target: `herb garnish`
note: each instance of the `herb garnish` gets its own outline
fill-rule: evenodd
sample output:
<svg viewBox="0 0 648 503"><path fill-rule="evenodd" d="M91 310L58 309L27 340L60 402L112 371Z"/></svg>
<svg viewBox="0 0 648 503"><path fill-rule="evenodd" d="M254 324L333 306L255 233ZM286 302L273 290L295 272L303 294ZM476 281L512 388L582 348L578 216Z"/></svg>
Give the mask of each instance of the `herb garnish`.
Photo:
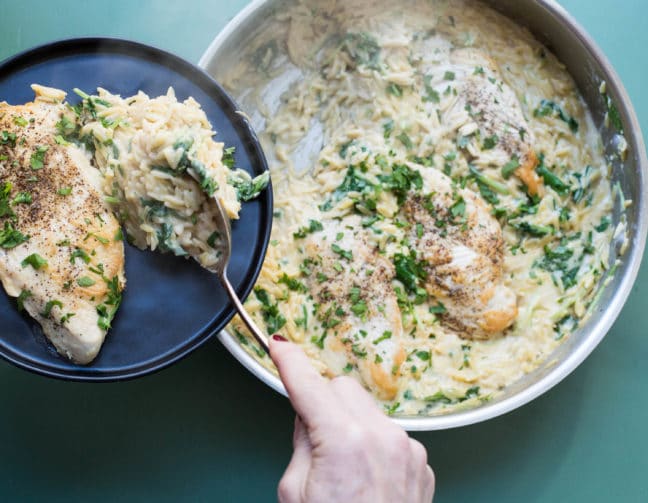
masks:
<svg viewBox="0 0 648 503"><path fill-rule="evenodd" d="M59 307L59 309L63 309L63 305L61 301L57 300L51 300L46 303L46 304L43 312L39 313L44 317L49 317L54 306Z"/></svg>
<svg viewBox="0 0 648 503"><path fill-rule="evenodd" d="M301 282L295 278L290 278L286 273L282 273L284 274L279 278L278 283L284 284L292 291L303 292L303 293L307 292L306 286Z"/></svg>
<svg viewBox="0 0 648 503"><path fill-rule="evenodd" d="M72 251L70 258L70 263L74 264L76 258L80 258L81 260L87 264L90 263L90 258L88 254L83 250L79 248L76 248L76 249Z"/></svg>
<svg viewBox="0 0 648 503"><path fill-rule="evenodd" d="M22 234L22 233L14 228L11 222L6 221L3 230L0 230L0 247L7 249L13 248L27 241L30 236Z"/></svg>
<svg viewBox="0 0 648 503"><path fill-rule="evenodd" d="M45 259L37 253L32 253L23 260L22 259L21 266L24 268L30 265L37 270L43 267L47 267L48 263L46 259Z"/></svg>
<svg viewBox="0 0 648 503"><path fill-rule="evenodd" d="M24 310L24 302L27 298L32 297L33 293L29 290L22 290L17 298L17 303L18 311L21 311L20 312Z"/></svg>
<svg viewBox="0 0 648 503"><path fill-rule="evenodd" d="M543 99L533 113L534 117L543 117L552 115L559 118L563 121L567 123L570 129L575 134L579 128L579 124L574 118L570 116L556 103L550 100Z"/></svg>
<svg viewBox="0 0 648 503"><path fill-rule="evenodd" d="M286 321L285 317L280 313L277 303L272 303L268 293L265 289L256 287L254 291L256 297L262 305L261 311L269 333L274 334L285 325Z"/></svg>
<svg viewBox="0 0 648 503"><path fill-rule="evenodd" d="M31 193L27 192L18 192L11 202L14 204L30 204L33 202Z"/></svg>
<svg viewBox="0 0 648 503"><path fill-rule="evenodd" d="M49 146L37 146L35 151L31 155L30 159L30 163L31 169L35 171L44 168L45 153L49 150Z"/></svg>
<svg viewBox="0 0 648 503"><path fill-rule="evenodd" d="M309 234L319 231L323 230L323 226L322 223L316 220L310 219L308 226L300 227L297 232L293 233L293 237L296 239L301 238L305 238Z"/></svg>
<svg viewBox="0 0 648 503"><path fill-rule="evenodd" d="M81 287L88 287L92 286L97 283L96 282L95 280L87 276L84 276L77 278L76 283Z"/></svg>
<svg viewBox="0 0 648 503"><path fill-rule="evenodd" d="M349 33L343 38L341 47L350 57L353 61L359 65L363 65L371 69L380 70L380 53L381 49L376 39L369 34L364 33Z"/></svg>

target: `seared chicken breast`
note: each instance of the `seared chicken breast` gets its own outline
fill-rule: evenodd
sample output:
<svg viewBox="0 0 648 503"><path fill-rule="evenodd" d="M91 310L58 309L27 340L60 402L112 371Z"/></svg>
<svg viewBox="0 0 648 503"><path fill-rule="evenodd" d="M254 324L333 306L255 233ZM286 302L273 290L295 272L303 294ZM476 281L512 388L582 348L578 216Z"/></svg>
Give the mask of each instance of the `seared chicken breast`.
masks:
<svg viewBox="0 0 648 503"><path fill-rule="evenodd" d="M119 224L103 200L99 190L99 175L82 150L64 139L65 123L61 123L64 111L64 92L32 85L37 96L34 102L19 106L0 103L0 183L3 190L0 208L0 221L3 228L0 239L0 279L9 296L18 297L18 304L40 323L45 334L60 354L80 364L87 364L95 358L103 342L112 319L119 305L124 284L124 250Z"/></svg>
<svg viewBox="0 0 648 503"><path fill-rule="evenodd" d="M366 386L380 398L390 400L398 393L400 382L400 368L406 357L403 341L403 332L401 315L391 283L394 276L394 266L375 251L357 229L353 230L334 221L324 222L324 229L312 235L305 244L305 249L313 265L313 272L307 279L309 290L318 304L317 315L323 330L319 340L323 350L322 357L332 376L342 374L344 366L350 361L355 365Z"/></svg>
<svg viewBox="0 0 648 503"><path fill-rule="evenodd" d="M467 137L479 132L477 145L470 149L473 163L481 168L493 166L499 169L510 162L518 165L514 172L528 188L530 194L537 194L541 189L541 180L534 170L539 162L533 148L535 140L523 113L519 100L510 86L506 84L497 65L493 59L479 49L467 48L454 50L451 54L451 61L456 72L466 76L464 85L459 88L456 102L446 113L445 118L457 131L459 135Z"/></svg>
<svg viewBox="0 0 648 503"><path fill-rule="evenodd" d="M447 311L442 317L444 323L455 329L460 336L468 338L487 338L508 328L517 317L517 303L515 295L510 289L502 284L504 242L500 225L479 196L470 190L454 186L451 179L437 170L427 170L425 179L427 196L412 193L403 205L403 210L413 229L410 240L423 262L427 273L425 287L428 293L441 301Z"/></svg>

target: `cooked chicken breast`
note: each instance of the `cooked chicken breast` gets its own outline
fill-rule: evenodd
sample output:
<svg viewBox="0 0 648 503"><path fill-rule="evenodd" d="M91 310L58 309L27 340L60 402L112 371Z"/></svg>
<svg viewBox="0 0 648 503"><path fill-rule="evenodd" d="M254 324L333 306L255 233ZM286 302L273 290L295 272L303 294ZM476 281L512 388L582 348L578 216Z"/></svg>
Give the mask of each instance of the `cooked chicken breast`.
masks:
<svg viewBox="0 0 648 503"><path fill-rule="evenodd" d="M349 362L356 366L366 386L384 400L392 399L399 391L400 381L400 368L406 357L403 339L401 315L391 283L394 276L393 264L376 253L357 230L352 230L334 221L324 223L324 230L313 234L305 243L305 250L313 262L313 273L308 277L309 289L319 305L317 313L318 319L322 325L321 344L323 348L322 356L331 376L343 374L343 369Z"/></svg>
<svg viewBox="0 0 648 503"><path fill-rule="evenodd" d="M97 355L120 301L124 283L124 249L119 225L100 195L98 174L80 149L64 140L56 126L62 118L64 93L39 86L32 86L36 94L35 102L19 106L0 103L0 182L4 190L0 211L0 220L4 229L0 238L0 278L8 295L18 298L19 308L23 308L42 325L43 331L60 354L80 364L88 364Z"/></svg>
<svg viewBox="0 0 648 503"><path fill-rule="evenodd" d="M535 140L522 111L520 103L514 91L505 83L495 61L479 49L467 48L453 51L451 57L454 72L465 75L465 84L458 89L457 102L446 112L446 118L457 130L460 135L467 136L480 132L478 145L470 150L474 163L481 168L492 166L499 168L512 161L519 165L514 172L527 187L531 194L537 194L541 189L541 180L534 170L539 162L533 148Z"/></svg>
<svg viewBox="0 0 648 503"><path fill-rule="evenodd" d="M450 178L436 170L425 170L425 192L430 196L410 195L404 205L403 210L413 228L410 240L425 265L427 276L425 287L428 292L442 302L447 311L442 316L443 322L455 329L460 336L470 338L487 338L508 328L517 317L517 302L514 292L502 284L503 254L504 243L500 226L480 197L470 190L454 187Z"/></svg>

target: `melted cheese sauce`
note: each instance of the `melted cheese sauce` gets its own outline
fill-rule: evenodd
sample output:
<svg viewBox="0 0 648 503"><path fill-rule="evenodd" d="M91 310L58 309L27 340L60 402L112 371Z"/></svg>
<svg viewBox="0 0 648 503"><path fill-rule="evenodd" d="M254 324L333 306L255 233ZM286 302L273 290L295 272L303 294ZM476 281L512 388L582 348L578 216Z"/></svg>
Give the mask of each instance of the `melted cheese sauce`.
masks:
<svg viewBox="0 0 648 503"><path fill-rule="evenodd" d="M557 59L524 29L479 3L458 1L384 3L379 9L360 2L299 3L277 16L277 32L265 34L226 83L255 122L270 161L276 207L271 244L258 283L245 306L269 333L279 331L303 347L324 375L350 374L361 380L392 415L432 415L481 404L543 363L585 318L609 267L613 195L598 133L572 79ZM501 284L514 293L518 314L506 330L479 336L457 327L443 300L425 288L432 269L416 245L424 232L466 232L469 198L457 195L467 189L483 200L487 218L495 218L501 230ZM445 194L449 202L423 223L409 219L403 210L404 200L435 198L440 176L455 188ZM465 269L484 251L457 246L451 265ZM237 319L231 325L243 344L271 367ZM369 279L375 267L358 265L359 256L382 265L382 277ZM476 280L468 277L457 289L470 289ZM394 316L387 308L394 298L400 312Z"/></svg>

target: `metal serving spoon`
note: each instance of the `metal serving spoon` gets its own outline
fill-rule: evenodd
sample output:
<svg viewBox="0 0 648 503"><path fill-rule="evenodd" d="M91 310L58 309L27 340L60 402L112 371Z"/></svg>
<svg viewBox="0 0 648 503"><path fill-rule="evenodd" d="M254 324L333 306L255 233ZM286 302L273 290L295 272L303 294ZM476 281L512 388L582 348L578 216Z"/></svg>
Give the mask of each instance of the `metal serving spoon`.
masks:
<svg viewBox="0 0 648 503"><path fill-rule="evenodd" d="M230 220L227 215L218 198L214 197L218 211L215 214L218 232L220 233L219 237L221 254L220 259L212 270L217 274L221 283L225 288L229 297L243 322L264 350L269 353L268 337L263 333L249 315L238 297L227 276L227 268L231 255L231 231Z"/></svg>

